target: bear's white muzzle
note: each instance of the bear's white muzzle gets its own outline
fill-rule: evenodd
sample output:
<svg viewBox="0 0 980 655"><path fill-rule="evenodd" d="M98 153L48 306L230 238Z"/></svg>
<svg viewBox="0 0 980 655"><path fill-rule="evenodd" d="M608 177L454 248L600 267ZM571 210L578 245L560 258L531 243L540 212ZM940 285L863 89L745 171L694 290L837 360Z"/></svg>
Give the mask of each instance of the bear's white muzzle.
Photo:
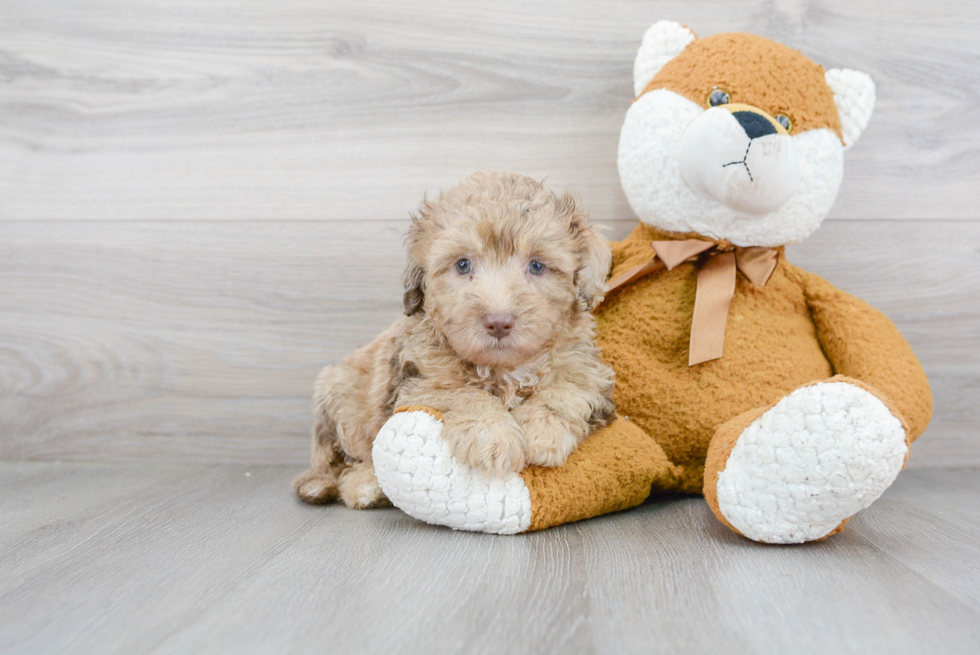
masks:
<svg viewBox="0 0 980 655"><path fill-rule="evenodd" d="M689 124L679 143L679 163L682 177L695 193L747 214L759 215L771 212L784 205L796 193L800 177L798 160L792 137L787 134L777 132L751 137L755 132L727 108L719 106L706 110ZM767 115L758 113L752 118L770 120Z"/></svg>

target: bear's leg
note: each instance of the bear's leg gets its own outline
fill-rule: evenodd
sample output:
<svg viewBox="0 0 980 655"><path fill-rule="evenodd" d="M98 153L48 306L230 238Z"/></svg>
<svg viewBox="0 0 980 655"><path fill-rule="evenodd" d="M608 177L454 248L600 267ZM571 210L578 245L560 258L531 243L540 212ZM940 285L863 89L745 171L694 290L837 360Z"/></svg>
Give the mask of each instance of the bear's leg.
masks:
<svg viewBox="0 0 980 655"><path fill-rule="evenodd" d="M394 505L415 518L456 529L504 534L513 534L541 529L628 508L643 503L654 485L666 486L675 476L675 470L655 441L630 422L619 418L584 441L560 468L535 467L498 477L471 468L455 460L440 435L442 425L438 411L422 408L411 408L394 415L379 432L374 445L373 460L381 488Z"/></svg>
<svg viewBox="0 0 980 655"><path fill-rule="evenodd" d="M768 408L751 410L720 426L710 444L705 469L704 496L719 521L752 540L769 543L798 543L822 539L842 530L847 520L879 497L892 484L908 457L907 428L895 409L873 389L857 381L841 376L799 388Z"/></svg>

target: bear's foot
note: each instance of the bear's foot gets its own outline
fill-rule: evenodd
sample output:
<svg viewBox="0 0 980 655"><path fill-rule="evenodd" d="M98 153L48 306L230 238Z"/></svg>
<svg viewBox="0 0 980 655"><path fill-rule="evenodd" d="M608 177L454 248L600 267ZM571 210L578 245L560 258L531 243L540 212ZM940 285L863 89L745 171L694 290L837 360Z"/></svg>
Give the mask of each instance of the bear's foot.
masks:
<svg viewBox="0 0 980 655"><path fill-rule="evenodd" d="M423 410L397 412L387 421L378 434L373 447L373 459L376 474L382 490L395 506L411 516L432 524L447 526L454 529L502 534L514 534L528 530L531 522L531 502L528 489L520 475L512 472L499 476L494 476L461 463L453 457L449 446L441 436L443 424L435 415Z"/></svg>
<svg viewBox="0 0 980 655"><path fill-rule="evenodd" d="M563 465L555 468L532 466L521 472L494 476L469 467L453 458L449 447L441 435L443 423L437 410L413 407L396 411L377 435L373 449L375 471L382 490L394 505L415 518L460 530L507 534L539 530L639 505L648 497L652 486L668 488L677 482L677 472L657 443L631 422L620 418L589 437L571 454Z"/></svg>
<svg viewBox="0 0 980 655"><path fill-rule="evenodd" d="M769 543L798 543L822 539L843 529L846 520L875 501L896 478L907 457L908 445L905 425L871 389L845 378L837 378L797 389L768 409L750 411L721 426L710 444L705 473L705 497L718 519L751 540Z"/></svg>

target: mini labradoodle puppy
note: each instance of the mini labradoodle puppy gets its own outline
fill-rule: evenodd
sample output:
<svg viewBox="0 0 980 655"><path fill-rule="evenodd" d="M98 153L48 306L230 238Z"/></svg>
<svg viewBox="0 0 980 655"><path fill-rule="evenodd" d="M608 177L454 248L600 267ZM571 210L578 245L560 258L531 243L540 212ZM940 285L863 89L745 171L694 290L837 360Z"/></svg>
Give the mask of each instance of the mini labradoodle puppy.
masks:
<svg viewBox="0 0 980 655"><path fill-rule="evenodd" d="M369 508L389 504L375 479L371 451L375 436L397 406L426 405L444 412L444 437L458 460L494 473L519 471L527 465L560 466L584 438L613 419L613 371L601 361L593 340L594 322L589 310L602 299L611 258L607 241L589 225L587 213L569 195L557 196L532 179L514 174L480 172L420 208L407 236L408 262L405 274L404 316L378 338L320 374L316 384L311 468L294 479L294 489L305 502L322 503L339 497L351 508Z"/></svg>

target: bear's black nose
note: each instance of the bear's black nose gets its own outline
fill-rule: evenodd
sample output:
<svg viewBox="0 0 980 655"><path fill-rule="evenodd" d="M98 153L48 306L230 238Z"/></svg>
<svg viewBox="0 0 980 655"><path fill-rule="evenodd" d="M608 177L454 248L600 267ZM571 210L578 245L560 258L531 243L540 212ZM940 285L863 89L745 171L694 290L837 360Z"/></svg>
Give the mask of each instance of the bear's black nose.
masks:
<svg viewBox="0 0 980 655"><path fill-rule="evenodd" d="M756 113L748 111L735 111L732 114L741 126L749 138L753 139L768 135L777 133L775 127L764 117Z"/></svg>

